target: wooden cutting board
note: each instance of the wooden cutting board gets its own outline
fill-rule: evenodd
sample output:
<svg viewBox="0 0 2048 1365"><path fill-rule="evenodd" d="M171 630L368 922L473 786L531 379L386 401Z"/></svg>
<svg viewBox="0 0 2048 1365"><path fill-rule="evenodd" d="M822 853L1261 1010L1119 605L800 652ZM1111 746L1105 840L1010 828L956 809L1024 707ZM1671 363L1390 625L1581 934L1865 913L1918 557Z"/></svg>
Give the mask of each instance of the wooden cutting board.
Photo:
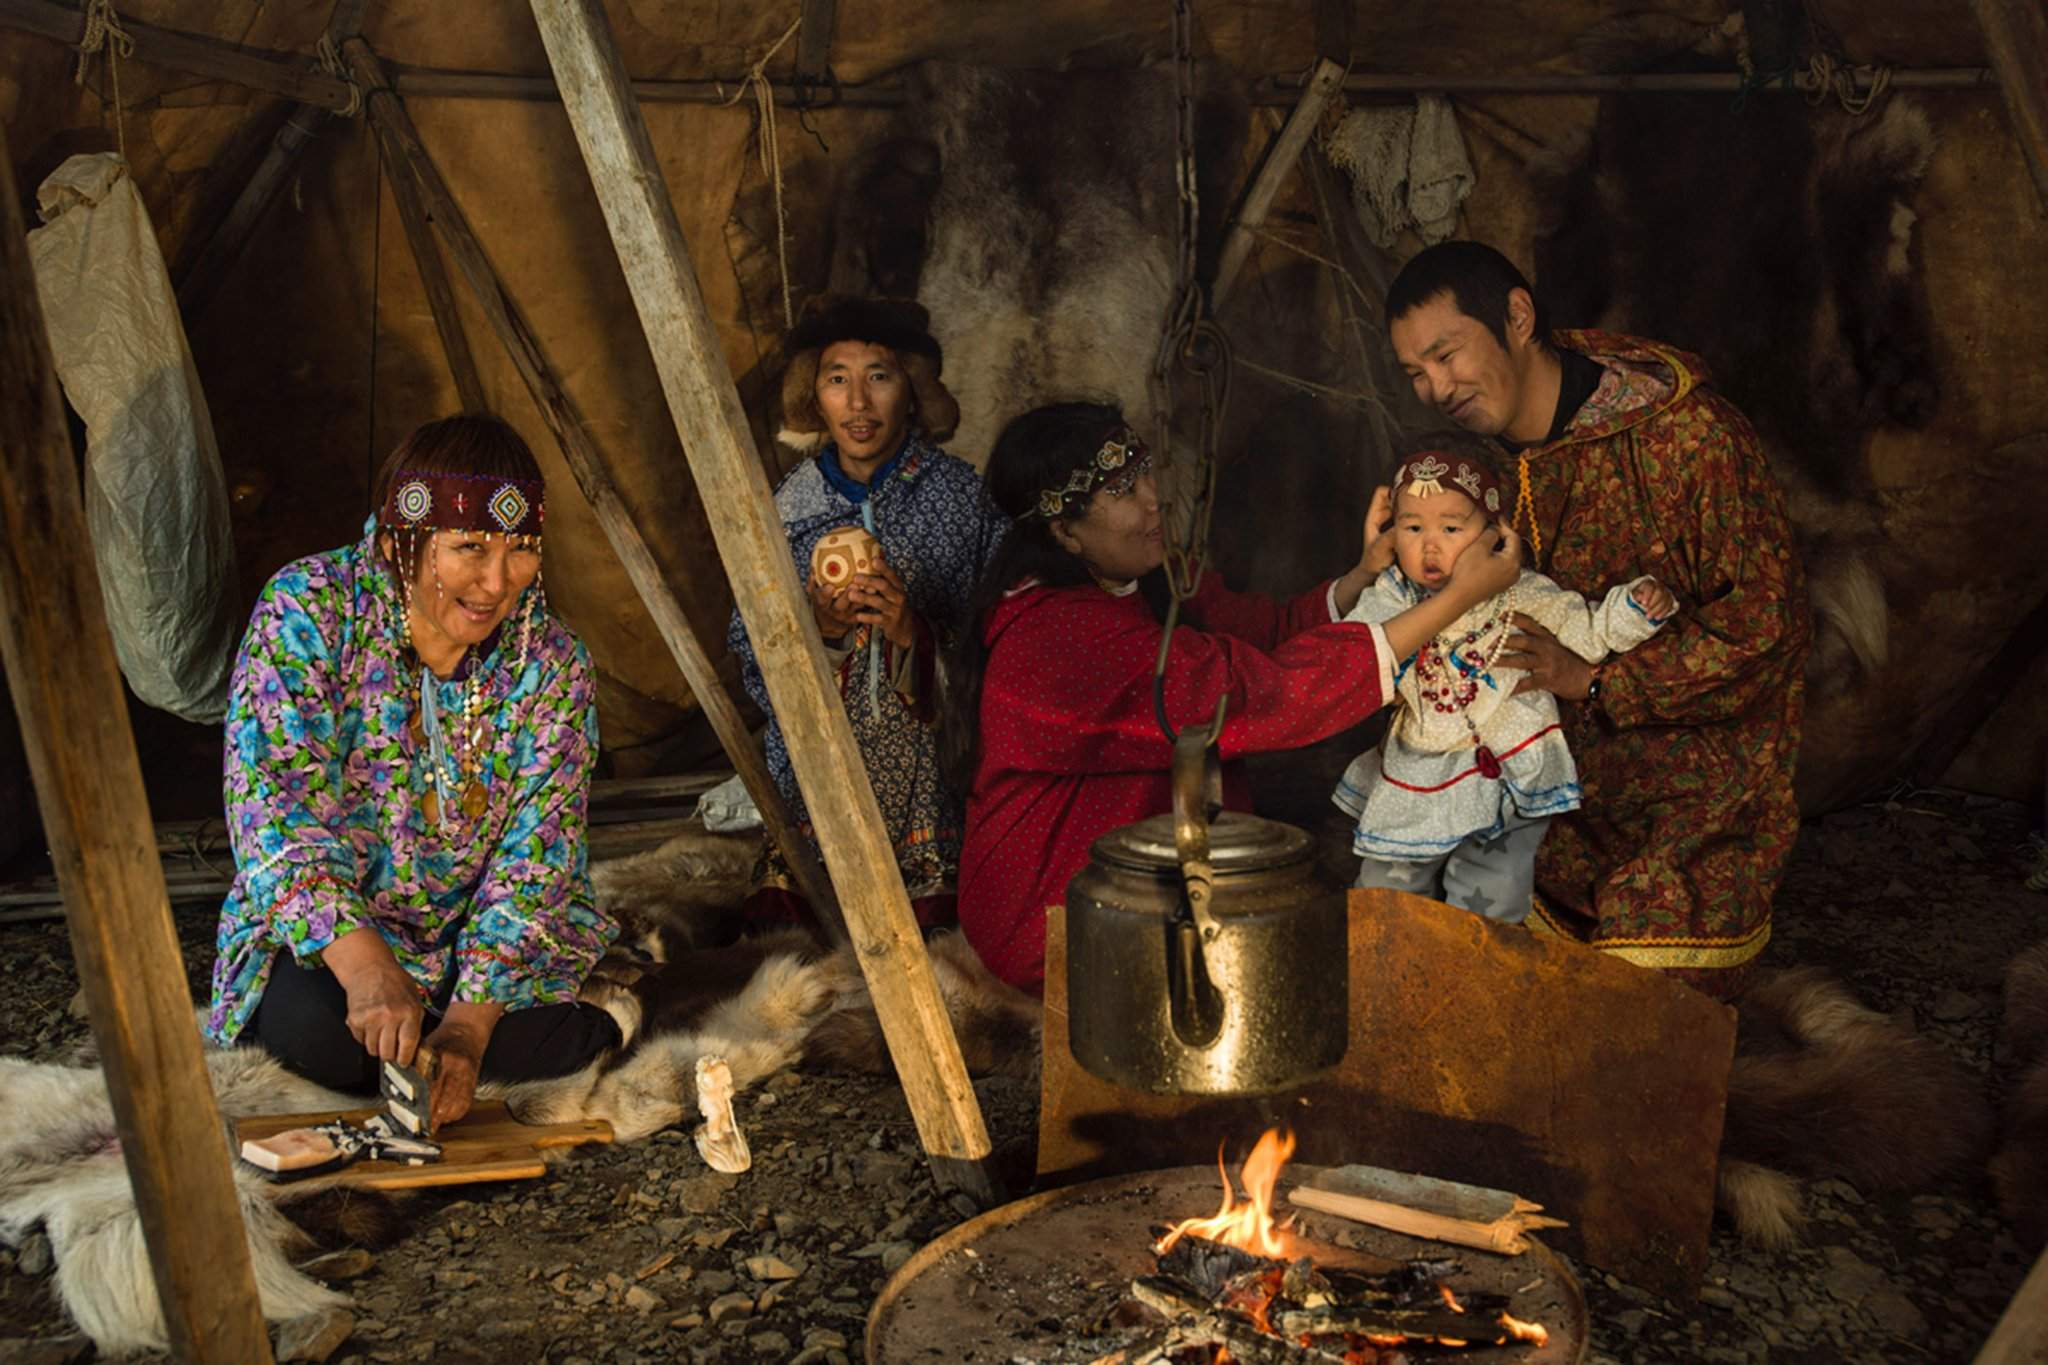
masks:
<svg viewBox="0 0 2048 1365"><path fill-rule="evenodd" d="M320 1178L334 1183L380 1189L399 1189L538 1178L546 1170L544 1151L614 1140L609 1124L599 1119L546 1125L525 1125L511 1117L502 1101L476 1103L470 1113L438 1134L444 1152L441 1162L415 1166L384 1160L364 1160ZM268 1138L289 1129L312 1126L342 1118L358 1124L382 1111L374 1106L354 1110L241 1118L235 1121L233 1147L238 1153L244 1140Z"/></svg>

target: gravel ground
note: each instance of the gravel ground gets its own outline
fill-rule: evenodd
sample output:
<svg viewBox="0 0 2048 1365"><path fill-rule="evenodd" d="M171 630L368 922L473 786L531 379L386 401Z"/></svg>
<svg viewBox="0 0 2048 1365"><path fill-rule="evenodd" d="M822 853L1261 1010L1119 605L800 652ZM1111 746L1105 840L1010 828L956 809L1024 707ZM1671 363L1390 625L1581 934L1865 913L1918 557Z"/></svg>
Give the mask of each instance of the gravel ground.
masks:
<svg viewBox="0 0 2048 1365"><path fill-rule="evenodd" d="M791 1071L738 1101L756 1166L738 1178L708 1172L681 1132L629 1147L582 1148L538 1181L424 1194L407 1202L412 1231L394 1246L327 1262L356 1305L324 1338L286 1345L335 1362L845 1361L860 1358L864 1318L886 1278L921 1244L974 1213L971 1203L934 1187L899 1091L879 1079ZM1787 1254L1756 1253L1719 1228L1701 1304L1685 1310L1583 1266L1597 1364L1681 1362L1968 1361L2031 1264L2002 1227L1980 1172L1919 1193L1872 1196L1833 1180L1810 1187L1808 1244ZM2016 806L1920 792L1809 824L1779 905L1773 965L1820 963L1839 973L1876 1009L1908 1011L1993 1088L2006 1079L1993 1062L2001 973L2012 952L2048 933L2048 899L2024 893L2026 813ZM65 1012L77 982L60 924L0 925L0 1052L50 1059L80 1039L84 1027ZM93 1353L65 1324L48 1291L48 1246L35 1236L0 1256L0 1360L82 1361ZM1001 1157L1028 1162L1037 1093L1015 1082L985 1081L978 1088ZM211 955L212 914L191 908L178 921L196 991Z"/></svg>

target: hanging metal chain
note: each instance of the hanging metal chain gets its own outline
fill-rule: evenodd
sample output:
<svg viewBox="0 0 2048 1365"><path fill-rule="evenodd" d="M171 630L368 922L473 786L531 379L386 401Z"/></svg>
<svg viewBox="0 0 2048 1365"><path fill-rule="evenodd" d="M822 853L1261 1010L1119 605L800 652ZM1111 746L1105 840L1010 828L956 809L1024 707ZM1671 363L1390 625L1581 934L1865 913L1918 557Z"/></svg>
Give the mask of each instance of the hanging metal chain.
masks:
<svg viewBox="0 0 2048 1365"><path fill-rule="evenodd" d="M1217 447L1229 395L1231 354L1227 336L1208 314L1205 293L1197 274L1200 212L1195 146L1195 90L1191 0L1172 0L1176 114L1176 293L1155 358L1152 378L1155 415L1155 446L1171 455L1174 445L1177 386L1183 375L1194 377L1200 391L1191 497L1182 498L1180 479L1164 511L1167 529L1164 567L1172 597L1155 665L1153 693L1155 718L1169 740L1177 737L1164 706L1165 665L1182 604L1198 591L1205 570L1217 478Z"/></svg>

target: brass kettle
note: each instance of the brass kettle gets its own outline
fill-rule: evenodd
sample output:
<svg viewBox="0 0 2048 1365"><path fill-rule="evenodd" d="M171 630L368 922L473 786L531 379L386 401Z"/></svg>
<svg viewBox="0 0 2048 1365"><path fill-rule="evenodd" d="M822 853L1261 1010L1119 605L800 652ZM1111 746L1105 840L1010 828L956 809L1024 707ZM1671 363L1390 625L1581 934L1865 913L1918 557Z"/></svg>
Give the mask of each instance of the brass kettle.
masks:
<svg viewBox="0 0 2048 1365"><path fill-rule="evenodd" d="M1292 826L1240 813L1221 813L1221 766L1213 744L1222 722L1183 730L1174 742L1173 811L1113 830L1091 845L1091 862L1071 879L1066 894L1066 965L1070 1050L1082 1067L1105 1080L1151 1093L1216 1095L1268 1093L1297 1086L1341 1062L1348 1035L1348 937L1345 893L1316 879L1311 838Z"/></svg>

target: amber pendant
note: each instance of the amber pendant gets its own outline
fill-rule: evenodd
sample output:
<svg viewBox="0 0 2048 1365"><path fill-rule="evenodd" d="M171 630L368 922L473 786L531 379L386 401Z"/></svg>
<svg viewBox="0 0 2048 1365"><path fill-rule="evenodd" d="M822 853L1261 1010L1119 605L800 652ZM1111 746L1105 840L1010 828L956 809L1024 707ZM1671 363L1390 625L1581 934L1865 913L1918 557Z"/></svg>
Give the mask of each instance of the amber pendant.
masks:
<svg viewBox="0 0 2048 1365"><path fill-rule="evenodd" d="M1503 770L1499 759L1487 745L1481 744L1476 747L1475 758L1477 769L1488 779L1499 779Z"/></svg>
<svg viewBox="0 0 2048 1365"><path fill-rule="evenodd" d="M464 816L472 821L482 816L487 806L487 789L482 782L472 780L463 791L460 808Z"/></svg>
<svg viewBox="0 0 2048 1365"><path fill-rule="evenodd" d="M437 826L440 822L440 800L435 788L430 784L423 792L419 801L419 807L428 826Z"/></svg>

